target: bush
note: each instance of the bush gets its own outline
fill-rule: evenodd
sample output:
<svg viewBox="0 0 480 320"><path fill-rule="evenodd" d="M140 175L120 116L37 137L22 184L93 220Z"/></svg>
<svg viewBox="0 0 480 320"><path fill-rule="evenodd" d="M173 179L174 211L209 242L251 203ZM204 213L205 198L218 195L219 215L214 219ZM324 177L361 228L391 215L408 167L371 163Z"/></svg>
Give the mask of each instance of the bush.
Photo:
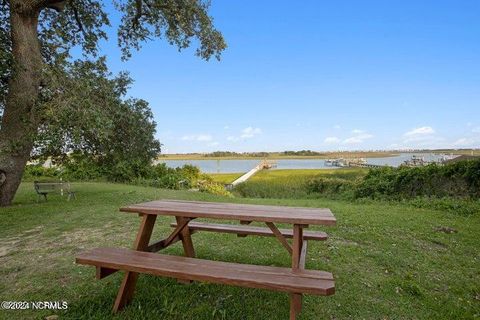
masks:
<svg viewBox="0 0 480 320"><path fill-rule="evenodd" d="M60 176L61 175L61 171L57 168L48 168L44 167L40 164L36 164L34 165L27 165L24 172L23 179L28 180L37 180L40 178L56 178Z"/></svg>
<svg viewBox="0 0 480 320"><path fill-rule="evenodd" d="M315 193L327 195L339 195L348 193L353 194L358 183L355 181L336 178L325 178L321 177L310 180L307 184L307 188L309 193Z"/></svg>
<svg viewBox="0 0 480 320"><path fill-rule="evenodd" d="M80 180L84 181L95 180L105 177L106 174L104 168L100 167L91 157L87 157L79 153L74 153L69 156L68 160L63 163L62 170L62 174L66 179L71 180Z"/></svg>
<svg viewBox="0 0 480 320"><path fill-rule="evenodd" d="M211 180L199 180L198 185L199 191L217 195L221 196L232 197L233 197L232 193L231 193L225 189L224 185L218 183Z"/></svg>
<svg viewBox="0 0 480 320"><path fill-rule="evenodd" d="M371 169L355 190L355 197L360 198L366 197L377 198L410 199L418 197L427 197L442 198L446 197L461 198L479 198L480 194L480 160L461 161L441 166L434 164L423 167L407 168L409 167Z"/></svg>

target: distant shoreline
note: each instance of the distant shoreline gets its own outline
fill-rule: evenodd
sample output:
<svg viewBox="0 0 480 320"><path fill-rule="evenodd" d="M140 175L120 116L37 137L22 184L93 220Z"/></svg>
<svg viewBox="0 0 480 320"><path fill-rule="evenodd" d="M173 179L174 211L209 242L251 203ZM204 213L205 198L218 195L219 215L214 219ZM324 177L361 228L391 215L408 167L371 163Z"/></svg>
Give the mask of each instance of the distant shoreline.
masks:
<svg viewBox="0 0 480 320"><path fill-rule="evenodd" d="M156 160L255 160L270 159L274 160L283 159L318 159L341 158L372 158L393 157L398 155L401 153L393 152L340 152L336 153L332 153L308 156L294 155L284 155L276 153L270 153L267 157L242 155L234 156L211 156L199 154L167 154L159 156Z"/></svg>
<svg viewBox="0 0 480 320"><path fill-rule="evenodd" d="M287 155L275 152L269 153L267 157L243 154L223 156L212 156L208 154L202 154L198 153L192 154L170 154L160 155L156 160L253 160L270 159L274 160L283 159L319 159L342 158L373 158L392 157L397 156L402 153L409 153L413 154L418 153L453 154L460 155L480 155L480 149L463 149L459 150L447 149L437 150L424 150L402 151L373 151L369 152L367 151L329 152L321 153L317 155Z"/></svg>

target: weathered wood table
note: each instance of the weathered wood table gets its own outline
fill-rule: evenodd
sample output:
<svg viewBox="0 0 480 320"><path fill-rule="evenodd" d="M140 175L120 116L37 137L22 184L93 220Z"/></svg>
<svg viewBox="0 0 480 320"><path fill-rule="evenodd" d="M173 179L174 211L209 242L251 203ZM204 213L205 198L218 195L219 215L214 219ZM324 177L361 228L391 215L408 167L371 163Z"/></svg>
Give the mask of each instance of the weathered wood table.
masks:
<svg viewBox="0 0 480 320"><path fill-rule="evenodd" d="M295 319L301 310L302 294L331 295L335 292L333 275L328 272L304 269L307 249L307 240L327 240L327 235L322 232L303 231L310 225L334 225L337 221L329 209L255 205L184 201L162 200L132 205L119 209L124 212L138 213L142 219L138 233L132 250L116 248L99 248L78 254L76 263L96 266L98 280L120 270L126 271L112 310L116 312L123 308L132 300L138 275L144 273L175 278L182 282L202 281L247 287L268 289L290 293L291 298L290 309L290 319ZM199 231L234 233L240 236L275 236L291 255L291 268L252 265L205 260L196 258L191 235ZM175 217L177 222L172 224L173 230L169 237L150 244L150 240L156 219L158 215ZM182 241L185 257L173 256L154 253L168 247L178 241ZM240 221L241 225L191 222L197 218L202 218ZM293 229L277 229L276 223L293 224ZM267 227L249 226L251 222L264 222ZM286 238L293 238L291 245Z"/></svg>

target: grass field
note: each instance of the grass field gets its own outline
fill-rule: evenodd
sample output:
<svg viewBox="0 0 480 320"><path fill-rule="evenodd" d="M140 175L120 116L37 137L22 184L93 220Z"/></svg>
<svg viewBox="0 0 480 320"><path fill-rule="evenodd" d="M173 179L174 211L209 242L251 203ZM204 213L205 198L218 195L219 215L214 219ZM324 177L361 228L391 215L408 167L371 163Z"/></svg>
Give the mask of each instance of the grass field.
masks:
<svg viewBox="0 0 480 320"><path fill-rule="evenodd" d="M209 174L213 179L216 182L224 184L228 184L231 183L244 174L245 173L225 173L223 174Z"/></svg>
<svg viewBox="0 0 480 320"><path fill-rule="evenodd" d="M354 178L361 176L367 173L369 169L355 168L344 168L342 169L296 169L288 170L290 169L274 170L263 170L254 175L249 181L259 182L262 181L279 181L284 182L291 179L304 181L305 180L321 176L325 177L329 177ZM225 173L223 174L208 174L217 182L227 184L232 182L244 173Z"/></svg>
<svg viewBox="0 0 480 320"><path fill-rule="evenodd" d="M318 177L342 178L343 179L354 179L358 177L362 176L368 173L368 169L358 168L344 168L340 169L316 169L282 170L263 170L259 172L259 173L252 177L250 181L258 181L285 180L294 178L297 179L308 179Z"/></svg>
<svg viewBox="0 0 480 320"><path fill-rule="evenodd" d="M319 199L298 200L221 198L206 194L184 191L172 191L107 183L83 183L74 185L77 190L77 200L69 202L57 195L45 203L37 203L31 183L21 185L14 207L1 208L0 242L0 301L68 301L68 309L64 311L0 310L0 319L42 319L55 313L62 319L102 319L111 317L110 309L121 281L121 274L116 274L101 281L94 280L94 268L74 264L75 254L82 250L100 246L131 247L139 224L138 215L117 212L122 205L162 198L188 199L331 208L338 220L337 227L317 228L328 231L330 238L325 242L309 242L306 268L332 271L336 278L336 295L329 297L305 296L302 319L474 319L480 316L480 215L460 216L443 212L381 202L365 204ZM287 319L289 304L288 294L268 291L198 283L182 285L171 279L142 275L139 281L134 302L116 319ZM199 258L289 267L289 255L274 238L238 238L234 235L199 233L194 235L194 243ZM170 219L162 218L154 231L156 239L168 232ZM165 252L169 254L182 254L181 245L176 244ZM453 228L456 232L446 234L441 227Z"/></svg>
<svg viewBox="0 0 480 320"><path fill-rule="evenodd" d="M261 198L287 198L292 199L317 198L322 196L318 193L310 193L308 187L308 182L316 178L330 178L342 180L349 180L351 181L362 178L368 171L368 169L358 168L346 168L342 169L314 169L292 170L264 170L259 172L246 182L239 185L233 190L236 194L244 197Z"/></svg>

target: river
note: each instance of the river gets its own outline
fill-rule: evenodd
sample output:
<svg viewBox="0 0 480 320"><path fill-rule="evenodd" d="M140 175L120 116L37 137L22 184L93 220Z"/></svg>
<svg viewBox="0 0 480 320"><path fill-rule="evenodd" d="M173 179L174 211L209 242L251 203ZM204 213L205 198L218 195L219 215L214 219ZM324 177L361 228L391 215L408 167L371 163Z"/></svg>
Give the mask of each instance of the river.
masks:
<svg viewBox="0 0 480 320"><path fill-rule="evenodd" d="M193 165L199 167L202 172L207 173L237 173L246 172L255 167L261 160L240 159L236 160L214 160L210 159L206 160L165 160L161 159L155 162L158 163L166 163L167 166L172 167L180 167L186 164ZM276 169L330 169L333 167L325 165L325 159L278 159ZM371 158L367 158L367 163L379 165L386 165L396 167L412 157L413 153L404 153L391 157ZM416 156L424 157L425 161L437 161L442 159L443 155L427 153L415 153Z"/></svg>

